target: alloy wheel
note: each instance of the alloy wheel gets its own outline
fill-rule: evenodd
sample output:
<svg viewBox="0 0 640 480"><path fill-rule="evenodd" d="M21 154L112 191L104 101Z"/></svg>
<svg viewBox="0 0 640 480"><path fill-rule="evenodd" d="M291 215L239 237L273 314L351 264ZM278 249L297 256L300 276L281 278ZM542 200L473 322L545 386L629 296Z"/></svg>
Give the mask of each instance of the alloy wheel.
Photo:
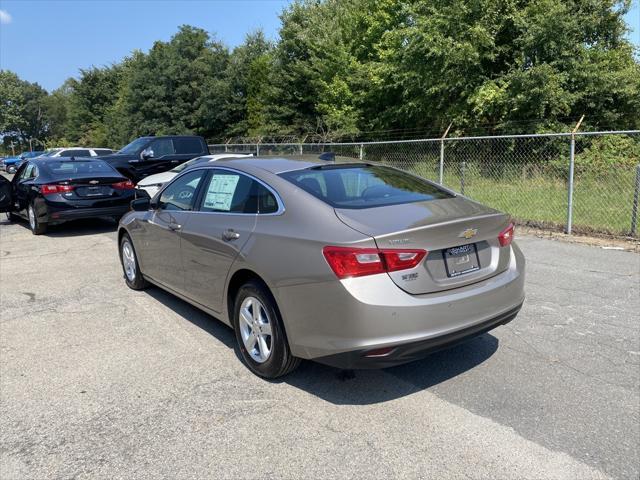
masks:
<svg viewBox="0 0 640 480"><path fill-rule="evenodd" d="M126 276L129 281L132 282L135 280L136 272L136 264L135 255L132 247L129 241L125 240L122 244L122 260Z"/></svg>
<svg viewBox="0 0 640 480"><path fill-rule="evenodd" d="M266 309L262 302L255 297L250 296L244 299L240 308L239 323L241 337L245 347L252 359L258 363L264 363L269 359L272 349L272 325Z"/></svg>
<svg viewBox="0 0 640 480"><path fill-rule="evenodd" d="M31 229L35 231L36 229L36 220L35 213L33 208L34 207L30 205L28 208L28 212L29 222Z"/></svg>

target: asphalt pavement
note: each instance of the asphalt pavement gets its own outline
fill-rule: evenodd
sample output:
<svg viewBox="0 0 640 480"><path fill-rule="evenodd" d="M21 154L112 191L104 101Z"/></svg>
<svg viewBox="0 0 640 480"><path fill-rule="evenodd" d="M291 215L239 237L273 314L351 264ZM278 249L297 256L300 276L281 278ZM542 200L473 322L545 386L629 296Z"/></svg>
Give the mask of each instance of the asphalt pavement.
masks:
<svg viewBox="0 0 640 480"><path fill-rule="evenodd" d="M405 478L541 479L640 478L640 254L529 237L517 239L527 258L527 301L515 321L462 345L408 365L377 371L342 371L310 362L283 380L269 382L252 375L238 360L232 331L218 321L156 287L139 293L126 288L118 260L114 222L96 220L55 227L45 236L33 236L25 224L0 223L0 475L1 479L82 478Z"/></svg>

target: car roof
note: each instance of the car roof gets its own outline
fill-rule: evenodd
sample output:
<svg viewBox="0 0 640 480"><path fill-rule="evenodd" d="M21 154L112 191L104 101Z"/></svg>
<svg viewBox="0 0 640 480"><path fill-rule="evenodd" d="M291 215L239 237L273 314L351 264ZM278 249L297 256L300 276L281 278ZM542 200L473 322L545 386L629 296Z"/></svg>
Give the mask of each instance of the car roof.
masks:
<svg viewBox="0 0 640 480"><path fill-rule="evenodd" d="M279 174L284 172L304 169L313 167L319 165L327 165L344 163L368 165L366 163L347 157L335 156L335 160L331 159L329 160L320 158L320 155L300 155L292 156L287 155L283 156L272 156L238 157L221 159L215 162L215 166L233 165L233 167L240 167L244 166L261 169L275 174Z"/></svg>

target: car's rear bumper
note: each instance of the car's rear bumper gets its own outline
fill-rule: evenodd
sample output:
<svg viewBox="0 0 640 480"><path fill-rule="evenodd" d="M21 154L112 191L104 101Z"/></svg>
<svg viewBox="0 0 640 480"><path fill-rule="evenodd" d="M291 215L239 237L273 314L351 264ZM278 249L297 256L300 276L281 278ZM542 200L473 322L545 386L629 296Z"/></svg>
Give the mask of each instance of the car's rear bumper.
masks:
<svg viewBox="0 0 640 480"><path fill-rule="evenodd" d="M502 273L474 284L441 292L421 295L408 294L395 285L388 275L382 274L333 282L288 286L273 290L285 324L292 353L297 356L347 368L380 367L406 362L454 342L480 334L514 318L524 301L524 258L517 246L513 244L509 266ZM366 358L367 352L388 347L394 347L387 357Z"/></svg>
<svg viewBox="0 0 640 480"><path fill-rule="evenodd" d="M118 206L95 208L83 208L49 211L46 220L49 223L54 223L67 221L71 220L92 218L101 217L114 217L124 215L129 209L129 205L121 205L123 206Z"/></svg>
<svg viewBox="0 0 640 480"><path fill-rule="evenodd" d="M316 358L314 360L321 363L344 369L365 369L386 368L417 360L437 351L462 343L489 331L501 325L507 324L516 317L521 308L522 304L515 308L483 322L456 331L432 338L391 347L390 350L370 349L353 351Z"/></svg>

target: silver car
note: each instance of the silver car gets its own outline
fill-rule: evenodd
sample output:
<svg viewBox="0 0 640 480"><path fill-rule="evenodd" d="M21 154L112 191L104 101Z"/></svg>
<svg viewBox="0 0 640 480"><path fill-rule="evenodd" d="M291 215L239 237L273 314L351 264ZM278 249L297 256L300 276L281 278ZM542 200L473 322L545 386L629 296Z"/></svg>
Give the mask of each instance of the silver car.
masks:
<svg viewBox="0 0 640 480"><path fill-rule="evenodd" d="M514 229L509 217L422 178L387 166L358 163L342 163L326 158L253 158L224 160L187 169L167 184L154 199L137 199L119 224L118 243L126 283L133 289L141 289L152 283L174 294L233 327L244 362L255 374L272 379L292 371L304 358L343 368L372 368L387 367L421 358L430 352L474 336L513 320L524 302L524 256L513 241Z"/></svg>

